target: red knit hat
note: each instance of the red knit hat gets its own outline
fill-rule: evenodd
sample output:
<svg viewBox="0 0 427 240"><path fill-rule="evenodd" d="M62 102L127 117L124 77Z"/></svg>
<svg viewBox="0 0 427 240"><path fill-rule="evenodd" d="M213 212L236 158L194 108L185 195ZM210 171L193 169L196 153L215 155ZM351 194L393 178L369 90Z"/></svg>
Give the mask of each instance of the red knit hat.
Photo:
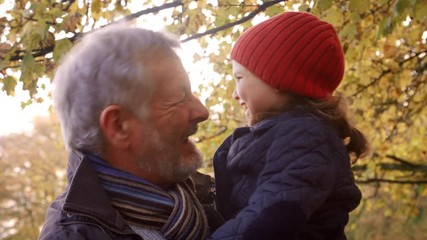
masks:
<svg viewBox="0 0 427 240"><path fill-rule="evenodd" d="M320 20L312 14L297 12L287 12L271 18L245 31L235 44L231 53L231 58L243 66L269 85L279 90L309 97L320 99L330 96L340 83L344 72L344 57L343 50L335 30L331 24Z"/></svg>

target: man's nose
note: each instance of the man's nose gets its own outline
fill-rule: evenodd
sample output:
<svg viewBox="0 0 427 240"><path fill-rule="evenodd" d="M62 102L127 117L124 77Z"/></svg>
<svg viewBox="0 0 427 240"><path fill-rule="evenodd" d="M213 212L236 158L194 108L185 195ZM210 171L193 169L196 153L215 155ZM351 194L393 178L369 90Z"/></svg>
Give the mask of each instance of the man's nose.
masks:
<svg viewBox="0 0 427 240"><path fill-rule="evenodd" d="M196 99L194 99L194 104L191 115L192 114L191 119L192 117L192 122L196 122L197 123L207 120L209 116L209 112L208 110L201 102L196 96L192 96Z"/></svg>

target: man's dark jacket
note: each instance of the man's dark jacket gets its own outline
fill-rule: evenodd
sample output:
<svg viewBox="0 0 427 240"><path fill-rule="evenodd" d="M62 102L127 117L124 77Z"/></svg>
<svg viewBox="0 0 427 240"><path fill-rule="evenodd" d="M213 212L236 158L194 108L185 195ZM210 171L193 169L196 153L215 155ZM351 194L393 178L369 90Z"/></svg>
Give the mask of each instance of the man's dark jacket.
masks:
<svg viewBox="0 0 427 240"><path fill-rule="evenodd" d="M65 192L54 201L48 209L45 223L38 240L78 240L82 239L93 240L141 240L142 238L134 232L118 212L113 208L107 195L100 183L96 174L92 168L90 161L81 152L75 151L70 154L68 165L67 179L69 183ZM223 223L222 219L209 203L213 202L213 197L210 193L210 177L196 173L191 176L195 184L196 195L203 205L205 209L210 227L214 229Z"/></svg>
<svg viewBox="0 0 427 240"><path fill-rule="evenodd" d="M75 240L84 239L94 239L137 240L143 239L134 233L130 227L116 210L111 205L109 198L100 183L96 174L92 169L90 162L82 153L75 151L70 154L67 176L69 183L65 192L54 201L48 209L45 223L38 240L58 240L71 239Z"/></svg>
<svg viewBox="0 0 427 240"><path fill-rule="evenodd" d="M224 142L217 151L214 157L214 165L216 185L218 210L227 222L215 232L211 238L224 240L229 239L322 239L328 240L345 239L344 228L348 221L350 211L357 207L361 198L361 193L355 184L350 165L349 155L343 142L338 136L335 131L320 118L299 107L293 110L260 122L252 127L237 128Z"/></svg>

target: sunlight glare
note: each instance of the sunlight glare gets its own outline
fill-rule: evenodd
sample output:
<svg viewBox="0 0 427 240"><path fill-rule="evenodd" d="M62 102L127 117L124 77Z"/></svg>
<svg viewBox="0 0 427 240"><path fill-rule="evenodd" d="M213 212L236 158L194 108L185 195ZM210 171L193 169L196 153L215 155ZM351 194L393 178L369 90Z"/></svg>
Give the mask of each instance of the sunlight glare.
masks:
<svg viewBox="0 0 427 240"><path fill-rule="evenodd" d="M49 95L51 88L50 80L46 78L40 78L38 83L39 93L35 96L36 98L40 97L45 100L41 103L34 103L22 109L21 106L21 102L26 102L28 99L28 92L23 90L22 89L22 81L15 87L15 96L7 96L5 92L1 91L0 94L0 113L4 113L0 119L0 136L15 133L30 133L34 127L33 118L36 116L48 116L51 103ZM41 87L44 86L44 91ZM2 87L0 83L0 88Z"/></svg>
<svg viewBox="0 0 427 240"><path fill-rule="evenodd" d="M410 22L411 22L411 18L408 16L407 15L405 22L404 20L402 24L404 24L402 25L406 27L409 26Z"/></svg>
<svg viewBox="0 0 427 240"><path fill-rule="evenodd" d="M188 6L189 11L190 10L193 10L197 8L198 6L197 7L197 2L196 1L192 1Z"/></svg>
<svg viewBox="0 0 427 240"><path fill-rule="evenodd" d="M12 18L13 17L9 14L6 14L6 12L12 10L14 6L15 2L16 1L9 0L5 0L0 6L0 16L5 17L9 22Z"/></svg>
<svg viewBox="0 0 427 240"><path fill-rule="evenodd" d="M270 18L264 14L258 14L260 15L256 15L252 20L251 23L254 25L256 25Z"/></svg>
<svg viewBox="0 0 427 240"><path fill-rule="evenodd" d="M303 5L301 3L297 3L292 5L293 11L298 11L300 6Z"/></svg>

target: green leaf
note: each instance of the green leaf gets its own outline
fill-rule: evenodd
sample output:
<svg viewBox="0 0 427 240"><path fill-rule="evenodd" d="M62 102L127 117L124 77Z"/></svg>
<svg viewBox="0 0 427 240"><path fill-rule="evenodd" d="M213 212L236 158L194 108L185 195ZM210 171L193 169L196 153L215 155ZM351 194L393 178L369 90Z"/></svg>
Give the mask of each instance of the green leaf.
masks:
<svg viewBox="0 0 427 240"><path fill-rule="evenodd" d="M350 0L349 6L349 10L353 12L363 13L369 11L370 7L370 0Z"/></svg>
<svg viewBox="0 0 427 240"><path fill-rule="evenodd" d="M3 84L2 91L5 91L7 95L12 96L14 96L14 90L17 84L17 80L12 76L7 76L2 80Z"/></svg>
<svg viewBox="0 0 427 240"><path fill-rule="evenodd" d="M53 19L54 21L57 18L59 18L63 16L63 15L67 13L65 12L61 9L57 8L53 8L46 13L51 16Z"/></svg>
<svg viewBox="0 0 427 240"><path fill-rule="evenodd" d="M326 10L330 8L331 8L332 4L332 0L319 0L317 3L317 7L322 10Z"/></svg>
<svg viewBox="0 0 427 240"><path fill-rule="evenodd" d="M274 16L284 12L283 7L276 6L272 6L270 7L265 10L265 14L269 16Z"/></svg>
<svg viewBox="0 0 427 240"><path fill-rule="evenodd" d="M390 18L383 19L380 24L377 32L376 39L378 39L384 36L386 36L392 32L392 27L393 29L391 18L389 17Z"/></svg>
<svg viewBox="0 0 427 240"><path fill-rule="evenodd" d="M397 0L394 7L394 15L396 16L403 15L406 9L408 9L411 5L411 4L410 0ZM407 16L403 16L404 19Z"/></svg>
<svg viewBox="0 0 427 240"><path fill-rule="evenodd" d="M427 2L426 4L425 0L416 0L416 4L414 4L414 16L416 20L422 21L426 19L427 17Z"/></svg>
<svg viewBox="0 0 427 240"><path fill-rule="evenodd" d="M348 24L344 26L344 27L340 32L340 37L342 38L346 38L351 40L355 38L355 37L358 32L356 26L353 24Z"/></svg>
<svg viewBox="0 0 427 240"><path fill-rule="evenodd" d="M37 75L36 76L36 77L39 76L43 76L43 75L45 71L45 65L41 63L35 63L34 65L33 63L32 71L33 69L33 74Z"/></svg>
<svg viewBox="0 0 427 240"><path fill-rule="evenodd" d="M32 56L31 52L27 52L24 57L21 64L21 72L24 73L29 69L31 69L35 61L33 55Z"/></svg>
<svg viewBox="0 0 427 240"><path fill-rule="evenodd" d="M98 14L100 12L101 8L101 1L99 0L93 0L91 6L91 13L94 14Z"/></svg>
<svg viewBox="0 0 427 240"><path fill-rule="evenodd" d="M35 14L36 18L38 18L43 15L43 14L46 10L45 4L42 2L35 2L31 4L30 9L34 12L34 16Z"/></svg>
<svg viewBox="0 0 427 240"><path fill-rule="evenodd" d="M332 7L325 12L326 16L323 19L330 23L336 27L340 27L343 24L344 18L343 14L336 6Z"/></svg>
<svg viewBox="0 0 427 240"><path fill-rule="evenodd" d="M68 38L64 38L64 39L57 40L55 43L55 47L53 53L53 58L56 62L59 59L68 52L68 51L73 45L73 44Z"/></svg>

